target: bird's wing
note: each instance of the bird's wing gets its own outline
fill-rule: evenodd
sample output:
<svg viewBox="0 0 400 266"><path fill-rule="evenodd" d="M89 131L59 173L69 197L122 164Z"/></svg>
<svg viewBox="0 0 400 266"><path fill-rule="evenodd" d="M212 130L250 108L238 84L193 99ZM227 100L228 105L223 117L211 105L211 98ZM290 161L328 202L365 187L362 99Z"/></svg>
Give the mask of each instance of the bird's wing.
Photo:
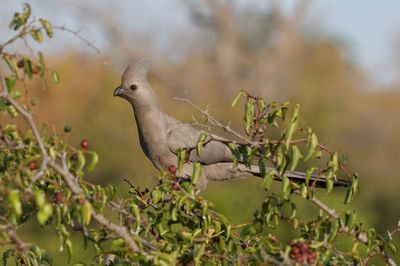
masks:
<svg viewBox="0 0 400 266"><path fill-rule="evenodd" d="M193 162L199 162L207 165L222 162L232 162L232 155L228 146L223 143L223 138L206 132L207 138L201 150L199 156L196 151L196 147L200 135L202 131L190 125L177 120L174 117L166 116L167 126L167 140L169 148L172 152L176 154L176 151L180 148L184 148L190 151L189 160Z"/></svg>

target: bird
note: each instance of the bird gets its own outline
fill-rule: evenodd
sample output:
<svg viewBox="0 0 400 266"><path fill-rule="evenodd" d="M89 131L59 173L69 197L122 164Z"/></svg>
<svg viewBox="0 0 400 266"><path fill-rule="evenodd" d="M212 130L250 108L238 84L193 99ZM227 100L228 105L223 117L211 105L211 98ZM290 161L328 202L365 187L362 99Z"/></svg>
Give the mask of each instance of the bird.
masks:
<svg viewBox="0 0 400 266"><path fill-rule="evenodd" d="M236 166L233 162L234 157L226 139L211 133L205 132L197 128L192 125L178 120L162 111L157 96L149 83L147 78L150 66L150 62L146 59L140 59L129 65L123 73L121 79L121 84L113 91L113 96L118 96L128 101L132 106L138 132L140 145L144 153L152 163L159 170L165 170L172 166L176 166L178 161L178 149L186 149L189 153L182 170L179 175L183 178L190 178L193 173L193 168L195 163L200 163L201 167L201 172L200 177L195 187L199 191L205 189L209 181L222 181L239 178L245 178L253 176L262 176L258 165L254 165L246 166L244 162L240 161ZM300 183L304 183L306 174L298 171L287 171L284 173L290 180ZM326 180L320 176L312 175L309 183L313 183L318 187L324 186ZM206 134L207 140L199 153L193 148L197 145L200 134ZM336 179L333 186L348 186L350 181L342 179ZM280 180L280 176L275 176L275 180ZM267 167L267 171L273 168Z"/></svg>

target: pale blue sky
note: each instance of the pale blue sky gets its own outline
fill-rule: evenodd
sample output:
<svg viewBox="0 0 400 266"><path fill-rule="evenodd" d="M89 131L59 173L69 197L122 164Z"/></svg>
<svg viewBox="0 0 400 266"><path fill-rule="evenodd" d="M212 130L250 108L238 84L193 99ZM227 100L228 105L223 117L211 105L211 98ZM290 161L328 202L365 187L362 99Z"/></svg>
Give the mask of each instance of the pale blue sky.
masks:
<svg viewBox="0 0 400 266"><path fill-rule="evenodd" d="M381 83L388 83L397 78L395 75L400 72L396 69L399 65L395 60L400 58L400 0L311 0L311 23L318 23L318 26L323 33L335 36L345 41L349 48L349 53L354 61L361 64ZM128 7L123 9L131 14L114 14L118 16L124 16L133 20L132 26L143 33L150 29L159 35L158 39L160 43L168 41L168 29L185 27L185 9L175 0L147 1L143 0L135 1L120 0L116 1L101 1L87 0L88 2L92 1L94 5L105 4L111 8L115 6ZM35 9L37 15L47 17L59 23L65 23L71 27L84 27L84 33L92 40L98 38L95 32L85 28L85 25L79 25L79 19L74 18L72 12L65 11L57 12L57 6L61 1L30 0ZM0 0L2 3L0 7L0 20L2 24L11 11L20 9L19 4L26 1L6 0ZM248 0L236 0L246 5L255 5L259 8L266 8L268 1ZM298 0L280 0L288 13ZM68 0L67 3L72 4L77 0ZM97 40L97 44L102 44L101 40ZM4 30L3 24L0 31ZM3 39L0 34L0 41Z"/></svg>

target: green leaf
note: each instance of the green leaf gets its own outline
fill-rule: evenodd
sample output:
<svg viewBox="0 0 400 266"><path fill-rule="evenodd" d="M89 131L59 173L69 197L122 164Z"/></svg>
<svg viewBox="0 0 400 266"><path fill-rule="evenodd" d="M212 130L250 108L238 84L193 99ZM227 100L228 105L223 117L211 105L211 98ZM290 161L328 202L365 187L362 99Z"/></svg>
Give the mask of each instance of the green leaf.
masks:
<svg viewBox="0 0 400 266"><path fill-rule="evenodd" d="M334 169L333 170L335 173L338 169L339 164L338 159L338 154L339 153L335 152L331 155L331 157L328 163L328 168Z"/></svg>
<svg viewBox="0 0 400 266"><path fill-rule="evenodd" d="M34 196L35 202L36 204L39 209L43 208L43 206L44 206L46 202L45 197L45 195L43 191L39 189L38 189L34 191Z"/></svg>
<svg viewBox="0 0 400 266"><path fill-rule="evenodd" d="M316 241L312 243L308 246L313 249L318 249L324 245L325 243L325 241L322 241L318 242Z"/></svg>
<svg viewBox="0 0 400 266"><path fill-rule="evenodd" d="M233 167L237 167L241 157L241 154L239 150L239 146L235 143L229 143L228 145L232 153L233 157Z"/></svg>
<svg viewBox="0 0 400 266"><path fill-rule="evenodd" d="M253 148L248 145L244 145L246 146L242 146L241 151L243 158L243 160L246 166L249 167L251 166L252 162L253 155L254 151Z"/></svg>
<svg viewBox="0 0 400 266"><path fill-rule="evenodd" d="M231 106L234 107L236 106L241 97L246 95L246 91L245 93L243 90L240 90L236 95L233 100Z"/></svg>
<svg viewBox="0 0 400 266"><path fill-rule="evenodd" d="M156 189L151 192L151 195L152 201L155 205L156 204L162 200L163 196L163 192L158 189Z"/></svg>
<svg viewBox="0 0 400 266"><path fill-rule="evenodd" d="M194 250L194 265L199 265L200 263L200 261L205 251L205 247L206 247L204 243L203 244L197 245L195 245Z"/></svg>
<svg viewBox="0 0 400 266"><path fill-rule="evenodd" d="M20 91L16 89L15 89L11 91L10 96L14 99L18 99L22 95Z"/></svg>
<svg viewBox="0 0 400 266"><path fill-rule="evenodd" d="M201 132L198 139L196 146L196 151L198 156L200 156L200 153L203 146L207 138L207 135L205 133Z"/></svg>
<svg viewBox="0 0 400 266"><path fill-rule="evenodd" d="M274 169L270 169L266 175L263 179L262 183L262 187L266 189L267 190L269 189L272 182L274 178L274 177L277 173L278 172Z"/></svg>
<svg viewBox="0 0 400 266"><path fill-rule="evenodd" d="M29 79L32 79L33 75L32 70L32 63L30 59L25 57L23 60L24 64L24 72L28 75Z"/></svg>
<svg viewBox="0 0 400 266"><path fill-rule="evenodd" d="M390 251L394 254L398 253L397 252L397 249L394 243L392 242L387 242L386 245L386 247L388 247Z"/></svg>
<svg viewBox="0 0 400 266"><path fill-rule="evenodd" d="M298 163L303 156L300 151L300 150L297 145L293 145L292 148L292 156L291 160L290 171L294 171L296 168L298 164Z"/></svg>
<svg viewBox="0 0 400 266"><path fill-rule="evenodd" d="M193 184L197 184L200 178L201 174L201 164L199 163L193 163L193 167L192 182Z"/></svg>
<svg viewBox="0 0 400 266"><path fill-rule="evenodd" d="M135 221L137 225L136 232L139 232L141 223L141 219L139 207L135 204L133 203L129 205L130 212L134 215L136 221Z"/></svg>
<svg viewBox="0 0 400 266"><path fill-rule="evenodd" d="M334 186L335 173L334 175L334 173L330 168L326 174L326 187L327 193L330 193L332 190Z"/></svg>
<svg viewBox="0 0 400 266"><path fill-rule="evenodd" d="M180 148L177 150L178 164L178 170L181 174L182 173L184 164L186 160L186 149Z"/></svg>
<svg viewBox="0 0 400 266"><path fill-rule="evenodd" d="M301 184L301 195L303 198L307 198L308 192L307 186L305 184Z"/></svg>
<svg viewBox="0 0 400 266"><path fill-rule="evenodd" d="M285 175L283 175L282 178L282 185L283 197L284 199L288 199L290 195L291 191L290 182L289 178Z"/></svg>
<svg viewBox="0 0 400 266"><path fill-rule="evenodd" d="M367 244L368 248L372 248L372 247L374 244L376 240L377 235L375 230L374 228L370 228L369 230L368 228L367 234L368 238L368 242Z"/></svg>
<svg viewBox="0 0 400 266"><path fill-rule="evenodd" d="M298 104L296 104L293 108L293 113L291 121L285 135L285 145L286 149L288 149L294 133L297 127L297 123L299 110L300 105Z"/></svg>
<svg viewBox="0 0 400 266"><path fill-rule="evenodd" d="M354 215L355 217L355 213L354 211L352 212L348 211L345 213L344 222L344 226L349 227L347 228L352 229L354 220L355 220Z"/></svg>
<svg viewBox="0 0 400 266"><path fill-rule="evenodd" d="M91 220L91 217L92 207L89 201L87 200L85 200L84 204L82 206L81 210L82 220L82 224L85 225L89 225Z"/></svg>
<svg viewBox="0 0 400 266"><path fill-rule="evenodd" d="M36 218L37 216L38 223L42 225L46 223L46 222L52 214L53 208L51 204L49 203L45 203L39 210L37 213Z"/></svg>
<svg viewBox="0 0 400 266"><path fill-rule="evenodd" d="M10 190L8 194L8 199L12 206L17 216L20 216L22 213L22 205L20 200L19 191L17 190Z"/></svg>
<svg viewBox="0 0 400 266"><path fill-rule="evenodd" d="M307 146L307 153L304 160L306 161L310 159L315 155L317 146L318 144L318 139L315 133L312 132L308 139Z"/></svg>
<svg viewBox="0 0 400 266"><path fill-rule="evenodd" d="M298 118L300 107L300 105L299 104L295 104L293 108L293 112L291 121L294 122L295 122L299 119Z"/></svg>
<svg viewBox="0 0 400 266"><path fill-rule="evenodd" d="M359 191L359 178L357 173L354 173L352 177L352 180L351 185L348 189L346 195L344 203L346 204L350 202Z"/></svg>
<svg viewBox="0 0 400 266"><path fill-rule="evenodd" d="M316 167L312 167L310 168L306 171L306 175L305 182L307 186L309 186L309 182L315 170L317 170L317 168Z"/></svg>
<svg viewBox="0 0 400 266"><path fill-rule="evenodd" d="M68 262L69 264L72 258L73 252L73 248L71 240L67 239L64 244L65 248L66 246L68 257Z"/></svg>
<svg viewBox="0 0 400 266"><path fill-rule="evenodd" d="M286 149L288 149L290 145L290 143L293 137L293 135L297 127L297 122L291 122L289 125L289 126L285 134L285 145Z"/></svg>
<svg viewBox="0 0 400 266"><path fill-rule="evenodd" d="M48 20L43 19L39 19L39 21L44 28L48 37L51 38L53 37L53 28L51 24Z"/></svg>
<svg viewBox="0 0 400 266"><path fill-rule="evenodd" d="M80 150L78 150L77 153L78 160L77 161L77 170L76 168L77 172L83 173L82 172L82 170L86 163L86 159L83 152Z"/></svg>
<svg viewBox="0 0 400 266"><path fill-rule="evenodd" d="M39 76L42 77L45 75L46 67L45 59L43 54L42 52L38 52L39 60L39 65L40 69Z"/></svg>
<svg viewBox="0 0 400 266"><path fill-rule="evenodd" d="M14 87L16 83L16 76L12 75L12 76L5 77L5 80L8 93L9 92L11 92Z"/></svg>
<svg viewBox="0 0 400 266"><path fill-rule="evenodd" d="M250 130L253 124L254 115L255 113L254 100L252 99L248 99L245 105L245 115L244 120L245 130L248 135L250 132Z"/></svg>
<svg viewBox="0 0 400 266"><path fill-rule="evenodd" d="M333 241L336 237L339 231L339 223L337 219L336 219L329 222L328 231L328 240L329 242Z"/></svg>
<svg viewBox="0 0 400 266"><path fill-rule="evenodd" d="M54 83L57 84L60 82L60 78L59 74L55 71L52 71L52 78Z"/></svg>
<svg viewBox="0 0 400 266"><path fill-rule="evenodd" d="M90 171L92 171L95 167L97 165L98 161L99 158L97 153L92 151L86 153L89 153L91 156L91 160L89 164L87 169Z"/></svg>
<svg viewBox="0 0 400 266"><path fill-rule="evenodd" d="M39 43L42 43L43 39L42 33L41 33L40 29L36 29L33 25L30 33L33 39Z"/></svg>
<svg viewBox="0 0 400 266"><path fill-rule="evenodd" d="M38 246L36 245L32 245L29 250L37 257L38 261L41 261L42 259L42 252Z"/></svg>
<svg viewBox="0 0 400 266"><path fill-rule="evenodd" d="M9 56L4 54L3 57L3 59L7 64L9 68L13 75L16 75L14 76L18 77L18 73L16 64L15 63Z"/></svg>
<svg viewBox="0 0 400 266"><path fill-rule="evenodd" d="M173 207L170 212L170 216L172 221L177 221L178 219L178 211L176 207Z"/></svg>

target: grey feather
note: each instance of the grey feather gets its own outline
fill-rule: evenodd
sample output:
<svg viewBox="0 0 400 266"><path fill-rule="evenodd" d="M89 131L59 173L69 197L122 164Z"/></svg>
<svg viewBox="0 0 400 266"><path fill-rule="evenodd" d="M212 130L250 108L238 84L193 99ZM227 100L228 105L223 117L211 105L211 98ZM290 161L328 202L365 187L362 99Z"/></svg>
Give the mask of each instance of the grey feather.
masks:
<svg viewBox="0 0 400 266"><path fill-rule="evenodd" d="M229 141L218 136L206 133L207 137L206 141L199 155L195 149L197 142L202 131L190 125L177 120L161 111L156 95L147 80L147 76L150 64L147 60L141 59L129 66L122 75L121 84L114 92L114 96L118 96L124 98L132 105L139 135L140 144L143 151L157 169L164 169L171 165L176 165L178 160L176 151L180 148L184 148L190 151L189 162L184 165L182 176L188 178L192 173L192 163L198 162L202 164L202 170L200 180L197 184L197 189L204 189L209 180L216 181L220 181L238 178L245 178L251 176L260 176L260 172L258 166L247 167L241 162L234 168L232 161L233 157L227 143ZM285 175L297 182L304 182L305 178L305 174L300 172L286 172ZM316 185L320 186L324 184L324 179L317 176L311 176L311 182L315 181ZM347 186L349 181L343 180L338 180L334 185L341 186Z"/></svg>

